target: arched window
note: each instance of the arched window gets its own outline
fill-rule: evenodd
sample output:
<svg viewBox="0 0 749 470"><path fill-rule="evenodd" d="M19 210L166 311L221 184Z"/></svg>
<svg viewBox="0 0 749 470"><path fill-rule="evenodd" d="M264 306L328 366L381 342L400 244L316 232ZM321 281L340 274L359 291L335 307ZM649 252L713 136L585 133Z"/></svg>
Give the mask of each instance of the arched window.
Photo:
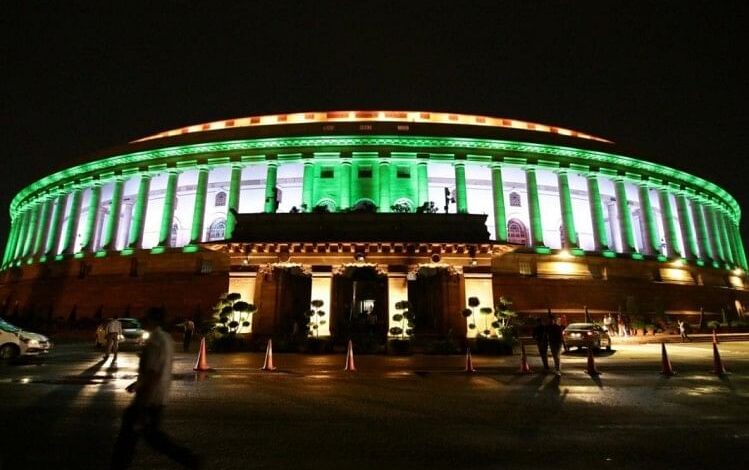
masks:
<svg viewBox="0 0 749 470"><path fill-rule="evenodd" d="M510 206L515 207L521 207L521 199L519 194L515 192L511 192L509 196L509 200Z"/></svg>
<svg viewBox="0 0 749 470"><path fill-rule="evenodd" d="M221 240L224 238L226 223L225 219L218 219L211 224L208 229L206 237L207 241Z"/></svg>
<svg viewBox="0 0 749 470"><path fill-rule="evenodd" d="M214 205L217 207L222 207L226 205L226 201L227 197L225 192L218 192L215 197L215 201Z"/></svg>
<svg viewBox="0 0 749 470"><path fill-rule="evenodd" d="M520 221L516 219L511 219L508 223L507 227L508 237L508 243L512 244L516 244L526 246L528 243L528 233L526 228L524 224Z"/></svg>
<svg viewBox="0 0 749 470"><path fill-rule="evenodd" d="M179 228L178 224L174 223L171 228L170 241L170 246L172 247L176 247L177 245L177 240Z"/></svg>
<svg viewBox="0 0 749 470"><path fill-rule="evenodd" d="M391 207L392 212L414 212L414 204L410 199L406 198L398 198L395 202Z"/></svg>
<svg viewBox="0 0 749 470"><path fill-rule="evenodd" d="M313 212L335 212L337 208L335 201L329 198L323 198L317 202L315 208L313 208Z"/></svg>

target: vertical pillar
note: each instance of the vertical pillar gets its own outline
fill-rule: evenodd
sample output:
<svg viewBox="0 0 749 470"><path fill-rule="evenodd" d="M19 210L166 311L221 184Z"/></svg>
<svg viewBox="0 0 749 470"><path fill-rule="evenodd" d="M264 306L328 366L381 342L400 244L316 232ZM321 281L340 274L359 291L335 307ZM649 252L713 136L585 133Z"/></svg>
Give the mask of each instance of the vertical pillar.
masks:
<svg viewBox="0 0 749 470"><path fill-rule="evenodd" d="M467 194L466 187L465 166L465 162L455 162L454 165L456 188L456 204L458 213L467 213Z"/></svg>
<svg viewBox="0 0 749 470"><path fill-rule="evenodd" d="M51 197L47 196L42 203L41 211L37 225L38 228L34 243L30 255L36 257L41 256L49 233L49 226L50 215L54 201Z"/></svg>
<svg viewBox="0 0 749 470"><path fill-rule="evenodd" d="M734 247L732 246L731 239L728 234L727 228L727 224L726 215L722 211L722 209L718 209L716 212L721 240L725 257L727 262L731 264L735 264Z"/></svg>
<svg viewBox="0 0 749 470"><path fill-rule="evenodd" d="M379 191L380 195L379 200L379 212L390 212L391 210L390 194L391 172L391 165L389 161L382 158L379 162Z"/></svg>
<svg viewBox="0 0 749 470"><path fill-rule="evenodd" d="M195 198L190 239L189 244L193 245L201 243L204 224L207 190L209 171L208 167L200 167L198 170L198 177ZM232 217L227 216L227 222ZM232 175L233 178L233 170Z"/></svg>
<svg viewBox="0 0 749 470"><path fill-rule="evenodd" d="M494 206L495 238L500 242L507 242L507 228L505 207L504 200L503 181L501 165L496 163L491 166L492 174L492 182Z"/></svg>
<svg viewBox="0 0 749 470"><path fill-rule="evenodd" d="M644 252L649 255L660 255L660 242L651 199L650 198L650 191L647 184L641 183L639 187L639 195L641 210L641 215L645 232Z"/></svg>
<svg viewBox="0 0 749 470"><path fill-rule="evenodd" d="M717 224L714 211L712 204L703 206L706 219L706 225L709 236L709 240L714 254L713 261L724 262L725 259L721 242L721 238L717 229Z"/></svg>
<svg viewBox="0 0 749 470"><path fill-rule="evenodd" d="M124 186L124 180L118 177L114 181L109 213L109 217L107 220L101 242L101 250L106 251L111 251L115 250L117 241L117 236L119 229L120 216Z"/></svg>
<svg viewBox="0 0 749 470"><path fill-rule="evenodd" d="M680 194L676 197L677 207L682 237L684 244L683 252L686 259L695 259L698 255L696 238L693 226L690 220L686 196Z"/></svg>
<svg viewBox="0 0 749 470"><path fill-rule="evenodd" d="M340 170L339 187L339 207L342 211L351 207L351 182L352 162L348 157L341 160Z"/></svg>
<svg viewBox="0 0 749 470"><path fill-rule="evenodd" d="M618 214L618 221L622 238L622 253L631 253L636 251L636 246L634 241L634 237L632 225L632 220L627 197L625 183L623 179L615 179L615 185Z"/></svg>
<svg viewBox="0 0 749 470"><path fill-rule="evenodd" d="M428 187L428 166L427 161L420 160L417 164L417 181L418 187L417 202L417 206L422 206L426 203L428 204L429 200Z"/></svg>
<svg viewBox="0 0 749 470"><path fill-rule="evenodd" d="M16 217L16 220L12 220L11 223L8 239L6 243L3 260L3 268L12 260L12 255L15 250L15 245L18 235L19 228L18 217Z"/></svg>
<svg viewBox="0 0 749 470"><path fill-rule="evenodd" d="M82 243L79 251L89 253L93 253L94 249L95 229L99 213L99 209L101 193L101 184L98 182L91 187L91 193L89 199L88 209L84 223L84 227L82 235Z"/></svg>
<svg viewBox="0 0 749 470"><path fill-rule="evenodd" d="M67 199L67 194L60 194L57 199L51 221L49 231L50 235L48 237L47 243L44 249L44 256L53 256L57 255L62 233L62 223L66 207Z"/></svg>
<svg viewBox="0 0 749 470"><path fill-rule="evenodd" d="M702 207L696 200L691 200L690 203L693 219L697 228L697 240L701 258L708 261L712 261L715 257L715 255L709 240L707 227Z"/></svg>
<svg viewBox="0 0 749 470"><path fill-rule="evenodd" d="M225 231L225 239L231 239L236 225L236 219L234 214L238 213L240 197L242 166L239 164L232 164L231 169L230 185L227 206L227 213ZM305 163L305 185L307 176L306 169L307 167ZM311 207L308 203L307 208Z"/></svg>
<svg viewBox="0 0 749 470"><path fill-rule="evenodd" d="M23 248L22 256L25 257L32 255L32 252L38 228L38 219L41 208L41 204L37 202L33 202L29 210L30 212L30 222L29 222Z"/></svg>
<svg viewBox="0 0 749 470"><path fill-rule="evenodd" d="M145 218L150 188L151 175L143 173L140 177L139 187L138 192L133 210L133 214L131 219L130 230L127 247L132 249L137 248L142 248L144 230L145 226Z"/></svg>
<svg viewBox="0 0 749 470"><path fill-rule="evenodd" d="M741 236L739 225L731 223L731 230L738 255L738 261L740 265L744 270L749 269L747 265L747 260Z"/></svg>
<svg viewBox="0 0 749 470"><path fill-rule="evenodd" d="M75 251L76 239L79 222L82 199L82 189L78 188L73 190L72 194L71 207L65 227L62 249L60 251L61 254L71 254Z"/></svg>
<svg viewBox="0 0 749 470"><path fill-rule="evenodd" d="M661 213L666 245L667 256L675 257L682 256L677 237L677 230L668 191L660 189L658 191L660 202Z"/></svg>
<svg viewBox="0 0 749 470"><path fill-rule="evenodd" d="M274 160L267 163L267 170L265 194L265 204L264 211L267 213L275 213L277 206L277 164Z"/></svg>
<svg viewBox="0 0 749 470"><path fill-rule="evenodd" d="M179 174L179 172L171 168L168 172L167 183L165 191L165 196L160 227L159 237L157 246L162 247L167 247L171 246L171 232L174 214L174 204Z"/></svg>
<svg viewBox="0 0 749 470"><path fill-rule="evenodd" d="M525 169L528 201L529 216L531 227L531 238L532 246L537 247L544 246L543 234L543 230L537 184L535 168L529 167Z"/></svg>
<svg viewBox="0 0 749 470"><path fill-rule="evenodd" d="M302 201L305 206L306 204L306 212L312 212L313 199L314 177L314 172L315 168L313 162L309 159L304 162L303 178Z"/></svg>
<svg viewBox="0 0 749 470"><path fill-rule="evenodd" d="M594 172L587 175L587 182L588 196L593 230L595 250L601 252L609 249L609 243L605 227L605 221L597 176Z"/></svg>
<svg viewBox="0 0 749 470"><path fill-rule="evenodd" d="M14 244L13 257L11 258L15 261L22 257L24 245L27 234L30 214L28 209L27 209L18 215L19 226L18 235Z"/></svg>
<svg viewBox="0 0 749 470"><path fill-rule="evenodd" d="M560 170L557 175L558 181L560 204L562 218L565 232L564 237L564 244L563 248L577 248L579 244L574 221L574 216L568 178L567 170Z"/></svg>

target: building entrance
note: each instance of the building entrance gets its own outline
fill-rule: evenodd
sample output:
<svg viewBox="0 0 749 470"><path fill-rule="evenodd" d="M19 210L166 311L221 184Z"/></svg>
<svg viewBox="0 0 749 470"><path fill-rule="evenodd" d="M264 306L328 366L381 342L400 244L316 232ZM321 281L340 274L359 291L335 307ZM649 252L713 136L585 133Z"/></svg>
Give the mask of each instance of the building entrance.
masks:
<svg viewBox="0 0 749 470"><path fill-rule="evenodd" d="M331 321L334 326L334 335L336 339L344 341L352 339L367 348L372 347L377 344L384 344L387 337L388 320L387 315L387 305L388 299L386 274L377 272L375 267L363 266L365 267L345 267L333 275L332 316Z"/></svg>

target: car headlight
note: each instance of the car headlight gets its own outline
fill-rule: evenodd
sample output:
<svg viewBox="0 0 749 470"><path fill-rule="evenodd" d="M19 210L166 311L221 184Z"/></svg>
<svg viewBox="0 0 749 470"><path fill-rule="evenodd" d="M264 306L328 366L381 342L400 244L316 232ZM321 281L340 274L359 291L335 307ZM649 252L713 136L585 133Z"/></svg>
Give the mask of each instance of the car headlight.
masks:
<svg viewBox="0 0 749 470"><path fill-rule="evenodd" d="M29 347L39 347L39 342L38 340L23 336L20 336L19 339L23 342Z"/></svg>
<svg viewBox="0 0 749 470"><path fill-rule="evenodd" d="M144 331L143 333L142 331L142 338L143 340L147 340L150 336L150 333L148 331Z"/></svg>

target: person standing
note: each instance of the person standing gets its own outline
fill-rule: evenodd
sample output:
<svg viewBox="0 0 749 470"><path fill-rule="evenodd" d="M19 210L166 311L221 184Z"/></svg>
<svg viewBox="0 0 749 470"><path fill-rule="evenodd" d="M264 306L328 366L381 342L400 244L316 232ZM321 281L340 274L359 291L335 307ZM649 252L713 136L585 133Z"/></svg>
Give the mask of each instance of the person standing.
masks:
<svg viewBox="0 0 749 470"><path fill-rule="evenodd" d="M192 338L194 335L195 329L195 325L193 321L187 318L183 324L183 352L188 352L191 344Z"/></svg>
<svg viewBox="0 0 749 470"><path fill-rule="evenodd" d="M549 371L548 358L548 347L549 345L547 331L548 321L548 317L544 316L537 320L537 324L533 331L533 337L536 342L544 371Z"/></svg>
<svg viewBox="0 0 749 470"><path fill-rule="evenodd" d="M138 439L142 436L151 447L164 454L188 468L202 468L202 458L195 454L191 450L172 441L161 428L161 420L171 384L173 351L173 343L171 338L162 328L164 320L164 309L154 308L148 311L146 318L146 326L151 330L151 334L145 345L140 358L137 380L125 389L130 393L135 393L135 397L124 413L120 431L116 441L111 463L111 469L125 469L131 464Z"/></svg>
<svg viewBox="0 0 749 470"><path fill-rule="evenodd" d="M554 363L556 376L561 376L561 359L560 355L563 342L563 336L562 329L559 318L554 318L547 327L547 333L549 348L550 348Z"/></svg>
<svg viewBox="0 0 749 470"><path fill-rule="evenodd" d="M111 353L113 354L113 362L117 361L119 338L123 334L121 322L117 319L109 318L105 327L106 349L102 360L106 361Z"/></svg>
<svg viewBox="0 0 749 470"><path fill-rule="evenodd" d="M686 329L686 325L684 321L682 320L678 320L678 326L681 339L682 342L688 341L690 340L687 334Z"/></svg>

